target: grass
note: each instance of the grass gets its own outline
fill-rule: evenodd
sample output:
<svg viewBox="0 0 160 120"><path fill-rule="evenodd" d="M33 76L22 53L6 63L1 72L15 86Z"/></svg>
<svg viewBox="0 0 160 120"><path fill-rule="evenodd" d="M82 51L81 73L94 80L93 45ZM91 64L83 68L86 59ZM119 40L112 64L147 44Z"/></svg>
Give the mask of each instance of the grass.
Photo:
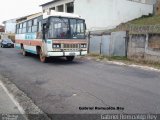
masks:
<svg viewBox="0 0 160 120"><path fill-rule="evenodd" d="M149 16L143 17L133 20L127 23L129 24L142 25L153 25L160 24L160 16L158 15L156 16Z"/></svg>
<svg viewBox="0 0 160 120"><path fill-rule="evenodd" d="M120 60L127 61L128 61L128 58L127 57L115 56L111 56L113 57L108 57L109 60L117 60L122 61Z"/></svg>

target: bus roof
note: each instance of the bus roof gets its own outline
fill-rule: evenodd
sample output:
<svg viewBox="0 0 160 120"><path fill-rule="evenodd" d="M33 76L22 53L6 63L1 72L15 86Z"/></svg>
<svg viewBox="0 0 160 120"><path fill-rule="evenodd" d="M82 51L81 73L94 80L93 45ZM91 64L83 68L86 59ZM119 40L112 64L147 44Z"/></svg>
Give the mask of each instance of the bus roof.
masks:
<svg viewBox="0 0 160 120"><path fill-rule="evenodd" d="M49 12L42 13L42 12L37 13L22 17L16 20L18 22L16 23L21 23L32 19L36 18L40 16L43 16L43 19L45 19L52 16L59 17L64 17L73 18L84 19L80 16L75 14L70 13L58 12L57 12L53 10L52 10Z"/></svg>
<svg viewBox="0 0 160 120"><path fill-rule="evenodd" d="M43 13L43 19L45 19L51 16L62 17L75 18L84 19L80 16L72 13L58 12L57 12L53 10L51 10L49 14L47 12Z"/></svg>

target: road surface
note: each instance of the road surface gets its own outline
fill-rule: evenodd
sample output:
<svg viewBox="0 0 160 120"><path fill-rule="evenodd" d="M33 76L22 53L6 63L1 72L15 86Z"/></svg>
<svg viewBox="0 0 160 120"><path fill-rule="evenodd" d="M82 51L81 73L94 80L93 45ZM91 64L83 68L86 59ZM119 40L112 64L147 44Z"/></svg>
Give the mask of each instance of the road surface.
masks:
<svg viewBox="0 0 160 120"><path fill-rule="evenodd" d="M9 48L0 48L0 74L4 75L4 76L9 78L17 87L23 91L34 101L36 105L46 113L51 114L76 114L91 113L95 114L114 113L160 113L160 73L154 71L150 71L124 66L112 65L105 63L98 62L84 58L77 58L72 62L68 62L64 59L54 59L45 64L40 62L37 56L31 55L24 57L20 52L15 49ZM120 110L116 109L120 106Z"/></svg>

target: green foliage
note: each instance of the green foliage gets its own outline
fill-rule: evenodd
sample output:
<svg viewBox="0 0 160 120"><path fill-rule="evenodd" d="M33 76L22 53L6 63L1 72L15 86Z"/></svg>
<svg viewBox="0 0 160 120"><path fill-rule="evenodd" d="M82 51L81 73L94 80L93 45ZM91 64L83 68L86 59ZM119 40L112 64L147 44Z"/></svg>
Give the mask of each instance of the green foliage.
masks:
<svg viewBox="0 0 160 120"><path fill-rule="evenodd" d="M127 23L130 24L143 25L153 25L160 24L160 16L158 15L156 16L142 16L142 17L129 22Z"/></svg>

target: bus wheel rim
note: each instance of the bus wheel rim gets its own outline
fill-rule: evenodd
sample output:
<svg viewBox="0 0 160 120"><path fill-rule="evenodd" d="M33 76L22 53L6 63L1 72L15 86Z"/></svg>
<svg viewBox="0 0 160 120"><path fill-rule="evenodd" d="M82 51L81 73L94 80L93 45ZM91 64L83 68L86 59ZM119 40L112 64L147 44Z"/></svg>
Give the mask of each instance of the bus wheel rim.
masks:
<svg viewBox="0 0 160 120"><path fill-rule="evenodd" d="M45 57L42 52L41 50L40 55L40 61L43 62L45 61Z"/></svg>

